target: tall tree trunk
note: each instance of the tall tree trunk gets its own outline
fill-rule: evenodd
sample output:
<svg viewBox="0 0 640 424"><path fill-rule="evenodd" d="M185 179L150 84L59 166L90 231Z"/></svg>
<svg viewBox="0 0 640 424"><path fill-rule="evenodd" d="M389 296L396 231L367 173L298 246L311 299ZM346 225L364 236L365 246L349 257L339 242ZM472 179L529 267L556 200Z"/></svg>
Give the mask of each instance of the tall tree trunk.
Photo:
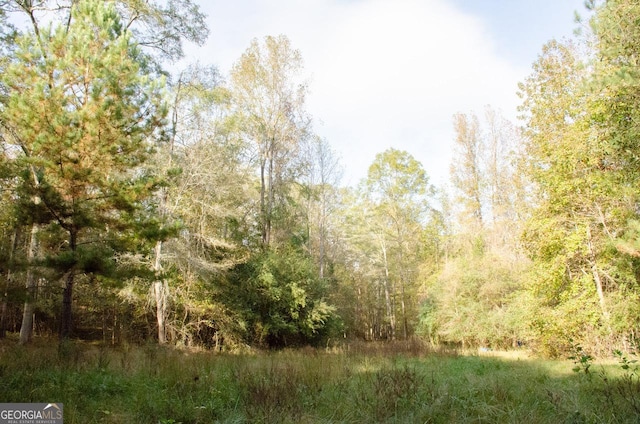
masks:
<svg viewBox="0 0 640 424"><path fill-rule="evenodd" d="M407 266L404 262L404 251L403 253L404 245L404 240L402 234L402 229L401 229L397 219L393 221L395 221L396 225L396 231L398 248L399 254L398 260L400 267L399 271L401 296L401 309L403 328L403 339L407 341L408 335L408 321L407 317L406 310L405 287L407 279L406 274Z"/></svg>
<svg viewBox="0 0 640 424"><path fill-rule="evenodd" d="M325 273L325 239L326 237L325 232L324 225L322 222L319 231L320 238L319 243L319 275L320 279L324 279Z"/></svg>
<svg viewBox="0 0 640 424"><path fill-rule="evenodd" d="M62 311L60 331L59 335L61 340L69 339L71 335L72 325L72 303L73 289L75 277L75 270L68 270L65 280L65 285L63 293Z"/></svg>
<svg viewBox="0 0 640 424"><path fill-rule="evenodd" d="M261 232L261 240L263 246L267 246L268 244L267 214L266 197L266 158L262 158L260 165L260 180L261 184L260 191L260 198Z"/></svg>
<svg viewBox="0 0 640 424"><path fill-rule="evenodd" d="M10 282L9 276L10 272L7 272L7 276L5 288L3 295L2 302L0 305L0 339L4 339L6 336L6 327L8 303L8 290Z"/></svg>
<svg viewBox="0 0 640 424"><path fill-rule="evenodd" d="M260 168L261 190L260 194L261 222L262 241L263 247L269 247L271 240L272 218L274 198L274 189L273 185L274 177L274 150L274 141L270 140L266 146L261 159Z"/></svg>
<svg viewBox="0 0 640 424"><path fill-rule="evenodd" d="M72 330L72 312L73 290L75 279L75 268L68 269L65 279L65 284L63 292L62 313L61 317L60 336L60 340L63 341L70 338ZM75 256L77 252L77 230L73 227L69 232L69 248L73 255Z"/></svg>
<svg viewBox="0 0 640 424"><path fill-rule="evenodd" d="M274 162L273 151L271 151L269 157L268 180L268 193L266 219L266 245L269 246L271 242L272 224L273 210L275 201L274 184Z"/></svg>
<svg viewBox="0 0 640 424"><path fill-rule="evenodd" d="M29 243L26 254L27 263L26 284L27 297L24 306L20 334L19 344L26 344L31 340L33 328L34 307L34 303L36 292L36 285L35 276L33 271L34 263L38 248L38 240L39 226L35 222L31 227ZM35 169L32 165L30 168L31 177L35 188L39 188L40 184L39 178ZM42 201L37 194L32 200L36 206Z"/></svg>
<svg viewBox="0 0 640 424"><path fill-rule="evenodd" d="M163 278L159 278L153 284L153 294L156 305L156 316L158 335L158 343L161 345L167 342L166 320L168 313L168 284ZM176 137L178 130L178 105L183 83L182 74L179 79L174 100L174 104L172 116L171 135L167 168L170 169L172 165ZM154 250L154 262L152 267L157 276L162 270L162 256L163 240L157 240ZM168 205L168 189L162 188L159 193L159 205L160 215L163 220L168 216L167 203Z"/></svg>
<svg viewBox="0 0 640 424"><path fill-rule="evenodd" d="M36 224L32 224L29 238L29 242L26 254L27 263L26 282L26 287L27 295L23 309L23 315L20 332L19 344L26 344L31 340L33 328L33 319L35 306L34 302L36 295L36 281L33 269L35 257L38 247L38 238L39 226Z"/></svg>
<svg viewBox="0 0 640 424"><path fill-rule="evenodd" d="M155 282L154 283L154 292L156 303L156 313L158 328L158 344L166 344L167 341L166 336L166 323L167 301L167 291L166 282L160 280Z"/></svg>
<svg viewBox="0 0 640 424"><path fill-rule="evenodd" d="M19 235L19 230L20 229L16 228L12 236L11 243L8 260L8 268L6 274L6 282L1 304L0 307L0 339L6 337L7 318L8 304L8 291L12 281L13 276L12 273L12 265L13 259L17 246Z"/></svg>
<svg viewBox="0 0 640 424"><path fill-rule="evenodd" d="M401 278L401 310L403 322L403 339L407 341L408 335L408 321L406 312L405 297L405 283L403 278Z"/></svg>
<svg viewBox="0 0 640 424"><path fill-rule="evenodd" d="M386 245L383 238L381 236L381 248L383 256L385 277L384 278L384 286L385 302L387 317L389 319L390 337L391 340L395 340L395 314L392 307L391 298L390 287L389 289L390 280L388 264L387 257Z"/></svg>
<svg viewBox="0 0 640 424"><path fill-rule="evenodd" d="M164 344L167 342L166 337L166 326L167 304L168 288L165 280L160 279L155 281L153 286L154 296L156 303L156 315L158 327L158 340L159 344ZM159 272L162 270L161 258L162 250L162 241L157 241L155 249L154 271Z"/></svg>
<svg viewBox="0 0 640 424"><path fill-rule="evenodd" d="M319 237L319 264L320 278L323 279L325 274L325 255L327 234L326 225L327 218L326 201L327 196L325 182L321 181L321 191L320 214Z"/></svg>
<svg viewBox="0 0 640 424"><path fill-rule="evenodd" d="M591 230L589 225L587 225L587 242L588 250L590 258L589 260L591 268L591 272L596 286L596 290L598 297L601 310L604 320L605 324L610 328L610 315L607 308L604 294L604 290L602 280L597 265L596 256L593 247Z"/></svg>

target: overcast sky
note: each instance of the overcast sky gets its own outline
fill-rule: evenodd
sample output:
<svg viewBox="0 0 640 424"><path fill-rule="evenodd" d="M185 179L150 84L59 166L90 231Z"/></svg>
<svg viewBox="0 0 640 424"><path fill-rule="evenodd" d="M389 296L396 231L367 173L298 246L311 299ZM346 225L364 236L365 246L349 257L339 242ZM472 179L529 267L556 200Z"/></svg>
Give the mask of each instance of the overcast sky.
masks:
<svg viewBox="0 0 640 424"><path fill-rule="evenodd" d="M310 86L307 109L314 119L315 132L328 140L341 157L345 170L344 185L355 185L366 173L376 154L390 147L405 150L421 161L434 184L441 184L447 181L453 140L452 117L455 112L481 112L488 103L510 118L516 118L517 84L528 74L544 43L552 38L569 37L576 26L573 20L575 10L583 11L583 0L235 0L200 0L201 7L207 13L211 34L207 46L188 49L189 59L217 65L225 76L253 38L284 34L302 54Z"/></svg>

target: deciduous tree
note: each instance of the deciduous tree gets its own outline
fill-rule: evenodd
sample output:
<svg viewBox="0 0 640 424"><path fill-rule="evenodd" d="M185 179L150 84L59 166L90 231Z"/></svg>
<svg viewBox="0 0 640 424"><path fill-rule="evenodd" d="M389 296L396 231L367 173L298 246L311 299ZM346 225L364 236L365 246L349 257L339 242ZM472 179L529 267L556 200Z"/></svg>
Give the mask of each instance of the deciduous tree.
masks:
<svg viewBox="0 0 640 424"><path fill-rule="evenodd" d="M459 113L454 116L454 129L456 133L455 145L459 159L451 165L451 179L454 186L460 194L459 199L463 209L462 213L466 215L476 231L481 231L483 227L483 215L484 177L481 170L483 148L479 120L474 114L469 116Z"/></svg>
<svg viewBox="0 0 640 424"><path fill-rule="evenodd" d="M254 156L258 167L260 187L260 212L258 218L262 245L268 247L272 241L274 225L279 217L287 213L287 204L292 184L300 174L302 169L298 160L301 142L308 134L309 122L304 107L306 86L300 78L302 63L300 52L292 48L290 41L284 36L267 36L262 44L253 39L250 46L236 63L231 71L230 86L235 114L241 119L242 131L247 140L255 147Z"/></svg>

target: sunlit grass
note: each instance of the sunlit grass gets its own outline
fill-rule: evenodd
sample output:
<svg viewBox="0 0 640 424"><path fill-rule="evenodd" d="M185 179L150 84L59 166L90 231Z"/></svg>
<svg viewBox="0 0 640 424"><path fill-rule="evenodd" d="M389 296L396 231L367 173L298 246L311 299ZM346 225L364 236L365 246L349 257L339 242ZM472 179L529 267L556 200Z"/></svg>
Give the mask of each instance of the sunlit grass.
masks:
<svg viewBox="0 0 640 424"><path fill-rule="evenodd" d="M112 348L72 343L58 350L57 343L40 340L29 347L19 347L12 341L0 342L0 402L64 402L66 423L369 423L373 422L406 423L612 423L637 422L637 417L629 403L622 399L613 383L623 375L614 363L595 364L592 370L612 377L606 385L597 375L589 376L573 372L571 361L540 360L518 353L461 354L457 352L433 351L421 345L400 345L357 344L328 350L305 349L263 353L217 354L205 351L160 348L154 345Z"/></svg>

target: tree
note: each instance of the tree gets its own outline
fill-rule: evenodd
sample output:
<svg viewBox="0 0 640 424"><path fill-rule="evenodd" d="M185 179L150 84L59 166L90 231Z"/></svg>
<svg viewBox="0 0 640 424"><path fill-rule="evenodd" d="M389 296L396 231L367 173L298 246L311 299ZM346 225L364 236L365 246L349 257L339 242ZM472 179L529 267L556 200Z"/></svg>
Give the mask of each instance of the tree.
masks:
<svg viewBox="0 0 640 424"><path fill-rule="evenodd" d="M460 199L463 209L463 213L472 221L472 225L477 230L483 230L483 213L482 202L484 186L481 165L482 140L478 118L474 115L469 117L459 113L454 116L454 128L456 132L456 146L460 160L451 165L451 177L453 185L461 194Z"/></svg>
<svg viewBox="0 0 640 424"><path fill-rule="evenodd" d="M444 263L437 267L427 263L423 264L424 292L419 331L433 342L454 343L464 345L505 347L514 345L526 335L526 324L522 319L522 307L518 303L523 297L523 274L529 267L528 261L519 254L522 206L526 184L518 173L516 151L522 139L519 131L496 111L487 106L483 121L473 113L467 115L457 114L454 118L457 147L451 164L452 178L461 206L456 223L452 215L446 191L442 191L441 210L438 219L432 219L433 226L428 227L432 239L443 241Z"/></svg>
<svg viewBox="0 0 640 424"><path fill-rule="evenodd" d="M368 191L376 206L376 211L391 230L387 235L394 246L390 251L395 257L393 257L395 278L400 287L400 307L402 320L403 338L407 338L410 331L408 311L415 311L416 304L415 293L419 265L421 258L421 237L429 208L427 198L433 191L429 184L427 175L419 162L406 152L390 149L377 155L368 172L367 183ZM384 242L385 236L381 233L381 244L385 266L385 277L388 278L388 259Z"/></svg>
<svg viewBox="0 0 640 424"><path fill-rule="evenodd" d="M357 189L343 188L340 198L339 213L341 218L338 225L340 249L340 260L335 268L339 282L337 290L340 300L337 305L340 315L345 323L345 334L361 337L368 340L390 338L392 313L391 298L387 303L384 288L385 280L382 279L379 265L382 261L379 245L372 234L373 221L372 206L366 196L362 185Z"/></svg>
<svg viewBox="0 0 640 424"><path fill-rule="evenodd" d="M67 338L71 330L72 295L76 274L108 273L116 250L120 249L118 234L126 235L133 228L137 210L153 189L153 182L139 172L139 166L147 160L151 147L149 140L163 125L164 110L161 83L154 82L146 58L134 43L123 25L113 5L94 0L75 3L68 22L52 29L38 30L21 37L15 58L1 77L2 83L9 90L2 116L2 123L12 131L23 155L16 160L21 170L21 196L19 206L24 213L22 222L31 222L45 226L60 238L58 247L47 263L61 273L64 288L60 337Z"/></svg>
<svg viewBox="0 0 640 424"><path fill-rule="evenodd" d="M592 226L589 210L595 194L589 182L595 174L591 170L587 141L591 138L585 118L586 102L584 87L586 76L574 45L552 41L544 46L542 54L534 65L533 74L520 86L526 122L526 150L529 174L535 185L535 207L525 227L524 244L534 265L532 289L541 304L531 325L537 330L541 350L556 354L570 338L594 323L592 303L587 300L596 293L590 280L591 268L587 246L593 246L588 228ZM553 310L561 310L574 320L568 320L555 327L560 333L554 331L546 322L554 319ZM602 316L606 316L603 291L598 289L602 310Z"/></svg>
<svg viewBox="0 0 640 424"><path fill-rule="evenodd" d="M330 333L332 320L334 322L334 307L326 301L327 293L327 284L318 278L316 269L311 258L296 246L281 246L256 254L248 261L235 267L231 272L226 283L222 287L222 295L226 300L226 304L235 311L239 326L244 328L248 341L264 346L275 347L285 347L319 342Z"/></svg>
<svg viewBox="0 0 640 424"><path fill-rule="evenodd" d="M338 187L342 172L338 158L326 140L315 136L307 145L306 160L309 168L306 173L306 180L303 188L306 199L306 215L307 227L306 236L308 248L316 258L319 270L319 278L325 278L328 259L331 255L329 251L333 217L335 216L338 192Z"/></svg>
<svg viewBox="0 0 640 424"><path fill-rule="evenodd" d="M7 57L9 52L14 44L16 32L14 25L9 21L7 11L12 0L0 0L0 54L3 59Z"/></svg>
<svg viewBox="0 0 640 424"><path fill-rule="evenodd" d="M206 40L209 32L206 23L206 17L200 10L199 6L191 0L170 0L162 2L135 0L117 0L112 2L119 17L124 30L128 32L138 43L143 49L154 54L156 58L153 65L159 70L161 60L175 61L183 57L183 41L187 40L202 46ZM68 27L71 23L73 15L73 10L79 3L75 0L37 0L3 0L0 4L3 11L25 13L32 27L38 37L43 22L47 22L53 19Z"/></svg>
<svg viewBox="0 0 640 424"><path fill-rule="evenodd" d="M113 2L116 12L120 17L123 28L149 55L145 60L149 69L153 68L157 73L162 73L162 61L166 60L175 61L183 56L183 41L186 40L200 45L204 43L208 35L205 19L205 15L201 13L199 7L190 0L171 0L162 3L134 0L120 0ZM58 22L68 30L72 22L73 13L78 4L76 0L51 1L3 0L0 4L0 25L0 37L3 43L2 50L8 52L5 58L9 57L16 44L12 42L16 30L4 20L5 13L19 13L25 15L33 33L37 39L41 38L42 27L49 22ZM21 333L21 342L27 342L31 336L34 286L33 266L30 266L26 275L26 286L30 295L25 303L23 323ZM38 235L40 229L38 223L33 223L26 232L30 234L27 253L27 261L34 262L38 254ZM19 31L30 31L19 26ZM34 180L38 176L33 174Z"/></svg>
<svg viewBox="0 0 640 424"><path fill-rule="evenodd" d="M370 262L374 263L379 273L376 277L382 284L387 319L389 328L388 337L392 339L396 337L397 307L401 318L402 337L407 338L413 329L409 316L415 316L418 268L423 251L421 235L424 228L428 206L427 199L432 190L428 182L428 177L421 164L407 152L394 149L390 149L378 154L369 169L367 178L363 187L363 198L357 207L365 216L360 222L364 225L361 249L368 253Z"/></svg>
<svg viewBox="0 0 640 424"><path fill-rule="evenodd" d="M306 137L309 124L304 108L306 85L298 80L302 67L302 59L300 53L291 47L289 40L284 36L275 37L269 36L264 39L263 45L254 39L249 47L233 67L230 80L234 111L241 121L243 134L255 148L255 159L259 167L260 197L259 225L262 246L267 247L272 243L274 224L286 211L289 192L295 179L301 173L301 167L297 160L301 142Z"/></svg>
<svg viewBox="0 0 640 424"><path fill-rule="evenodd" d="M15 271L14 263L16 258L20 227L16 225L15 214L11 213L10 203L13 193L12 188L7 184L3 190L0 190L0 339L6 336L7 325L9 310L9 292L14 289ZM5 174L1 170L0 175Z"/></svg>
<svg viewBox="0 0 640 424"><path fill-rule="evenodd" d="M569 338L588 337L609 348L615 340L636 325L627 312L620 314L614 311L631 310L637 283L634 262L611 248L627 227L627 221L635 215L635 194L625 176L632 175L627 148L617 150L621 143L631 146L633 136L617 126L631 118L623 96L618 96L627 84L611 78L603 79L603 74L616 75L625 61L618 58L611 62L607 59L607 49L599 48L595 56L605 55L592 66L586 66L574 46L552 42L545 46L532 75L520 86L524 96L523 108L527 118L527 149L530 173L535 183L537 206L527 224L524 239L529 254L535 264L535 293L541 301L541 310L533 324L546 345L562 346ZM599 19L618 7L618 2L608 2L595 16ZM555 312L571 318L551 331L550 321L556 319ZM624 111L614 118L610 111Z"/></svg>
<svg viewBox="0 0 640 424"><path fill-rule="evenodd" d="M252 171L243 161L245 147L233 120L224 114L229 98L229 94L215 68L195 65L182 72L173 88L173 101L171 117L171 140L167 146L159 151L153 166L167 175L167 184L158 193L160 198L158 202L165 227L171 228L174 222L179 223L179 233L158 241L154 253L154 266L161 278L154 283L153 291L156 298L156 312L160 343L166 342L165 333L168 328L187 344L200 332L212 331L217 341L221 332L228 342L232 337L228 318L219 312L222 308L214 294L216 285L223 276L224 272L246 260L247 253L241 242L248 234L246 217L251 215L250 199L255 196ZM194 321L183 322L183 316L190 316ZM175 310L170 311L169 300Z"/></svg>
<svg viewBox="0 0 640 424"><path fill-rule="evenodd" d="M598 128L600 142L606 143L608 158L606 164L610 173L614 173L621 179L621 183L632 184L638 180L637 165L640 161L640 151L635 140L640 130L638 122L638 111L635 106L640 98L640 73L637 68L638 41L640 36L635 20L640 14L640 7L632 1L618 0L605 2L593 17L592 24L596 39L597 61L593 68L594 89L591 112L593 116L593 125Z"/></svg>
<svg viewBox="0 0 640 424"><path fill-rule="evenodd" d="M523 144L523 138L520 130L513 124L506 119L497 111L488 105L485 109L486 138L485 145L486 152L483 159L486 176L486 186L488 191L489 205L491 216L491 223L495 225L507 221L515 221L519 212L518 203L522 202L523 183L519 181L519 173L517 169L518 147Z"/></svg>
<svg viewBox="0 0 640 424"><path fill-rule="evenodd" d="M591 26L594 32L596 53L593 68L593 80L589 111L599 154L597 166L600 181L604 181L603 200L597 203L595 231L592 231L594 239L598 238L599 229L604 225L606 248L613 244L617 246L617 254L610 259L615 265L614 270L600 269L610 299L608 307L610 312L612 329L623 343L638 340L637 326L640 321L640 309L638 305L640 290L638 275L640 264L635 256L624 248L626 242L637 240L638 211L636 206L640 199L636 188L640 178L638 171L640 156L637 140L639 133L637 102L640 98L640 74L637 70L640 34L636 23L640 15L640 7L634 1L616 0L601 3L595 10ZM594 242L592 251L595 256L603 249L599 244Z"/></svg>

